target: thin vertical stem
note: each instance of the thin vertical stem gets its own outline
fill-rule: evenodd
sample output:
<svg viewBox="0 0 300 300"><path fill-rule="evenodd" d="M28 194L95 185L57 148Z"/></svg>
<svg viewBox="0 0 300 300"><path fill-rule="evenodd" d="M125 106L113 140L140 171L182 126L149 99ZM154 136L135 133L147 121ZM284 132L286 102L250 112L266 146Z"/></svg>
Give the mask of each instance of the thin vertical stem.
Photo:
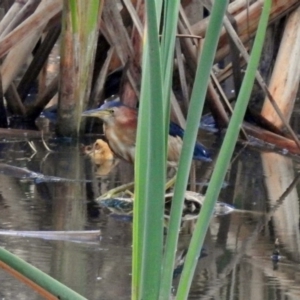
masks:
<svg viewBox="0 0 300 300"><path fill-rule="evenodd" d="M192 238L187 255L177 294L177 299L186 299L190 288L194 272L197 265L197 260L199 256L207 230L209 226L210 220L213 214L214 207L218 197L233 152L244 116L251 93L255 78L256 71L258 66L263 44L271 6L271 0L265 0L263 9L249 62L241 88L229 126L216 163L206 195L204 204L202 207Z"/></svg>

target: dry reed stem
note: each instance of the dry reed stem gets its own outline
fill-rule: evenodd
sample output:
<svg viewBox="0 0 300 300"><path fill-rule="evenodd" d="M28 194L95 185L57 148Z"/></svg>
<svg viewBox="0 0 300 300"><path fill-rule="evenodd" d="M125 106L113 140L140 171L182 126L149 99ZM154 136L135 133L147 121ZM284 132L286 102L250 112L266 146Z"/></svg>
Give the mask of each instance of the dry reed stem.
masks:
<svg viewBox="0 0 300 300"><path fill-rule="evenodd" d="M186 63L192 74L195 74L196 70L197 62L196 52L198 49L198 42L195 42L194 39L181 39L182 52L183 52L185 59ZM180 19L178 22L178 30L180 34L195 34L192 32L188 32L190 31L186 28L185 28L184 24Z"/></svg>
<svg viewBox="0 0 300 300"><path fill-rule="evenodd" d="M31 24L31 26L37 26L33 29L26 26L29 32L25 36L25 40L23 37L20 42L15 44L11 45L10 51L3 63L1 68L2 76L3 91L5 92L20 70L23 65L27 60L41 35L44 28L47 24L47 21L51 18L52 14L48 12L53 5L57 0L43 0L40 4L35 13L25 21L10 34L3 39L0 40L0 53L1 51L1 46L6 45L7 38L15 36L14 33L17 32L22 32L21 28L24 28L24 24ZM60 6L52 9L52 13L56 14L58 11ZM41 22L27 22L31 19L36 20L37 18ZM46 14L47 15L41 15L41 13ZM47 12L45 11L47 8ZM43 19L39 18L43 17Z"/></svg>
<svg viewBox="0 0 300 300"><path fill-rule="evenodd" d="M20 98L15 85L13 82L7 89L5 93L5 97L7 102L7 106L12 114L18 115L25 116L26 112L26 110Z"/></svg>
<svg viewBox="0 0 300 300"><path fill-rule="evenodd" d="M91 92L90 101L91 102L89 105L90 108L97 107L99 104L99 100L101 97L103 93L104 84L107 77L109 67L112 57L114 54L114 47L111 47L109 51L107 52L107 56L105 61L103 65L95 83L93 91Z"/></svg>
<svg viewBox="0 0 300 300"><path fill-rule="evenodd" d="M58 115L56 131L58 135L71 137L78 136L81 125L81 115L83 110L87 107L91 89L91 84L99 30L98 26L101 16L101 10L100 1L94 2L93 7L91 3L82 1L77 3L76 11L72 10L71 1L64 1L62 35L60 69L60 86L58 106ZM92 13L91 9L97 5L97 11L94 11L92 18L93 22L89 21L90 15L85 11L87 10Z"/></svg>
<svg viewBox="0 0 300 300"><path fill-rule="evenodd" d="M103 23L101 24L101 28L102 32L107 39L114 48L121 61L124 67L128 59L134 62L134 54L132 44L129 37L126 29L123 24L121 15L119 11L115 2L108 1L104 3L103 12ZM139 89L137 85L140 79L138 74L135 72L134 68L130 68L128 72L128 78L132 87L137 95L139 94Z"/></svg>
<svg viewBox="0 0 300 300"><path fill-rule="evenodd" d="M229 13L233 15L236 22L237 23L238 33L243 43L247 43L252 36L254 35L257 28L264 0L258 0L249 6L249 11L247 8L247 1L236 1L230 4L228 8ZM293 9L300 5L300 0L274 0L272 4L271 12L269 22L270 23L281 17L289 12ZM223 27L220 38L218 49L215 60L218 61L224 58L229 53L230 49L227 40L225 31ZM192 26L192 33L196 35L205 36L206 31L208 22L208 18L205 19ZM198 60L194 49L190 55L194 62L194 63ZM243 8L243 4L245 8L241 11L240 9ZM232 10L234 6L235 10Z"/></svg>
<svg viewBox="0 0 300 300"><path fill-rule="evenodd" d="M4 95L2 89L2 85L1 72L0 74L0 127L5 128L7 128L8 125L7 118L6 110L4 100Z"/></svg>
<svg viewBox="0 0 300 300"><path fill-rule="evenodd" d="M186 112L188 108L189 92L187 82L187 78L186 74L185 69L182 52L181 49L180 41L177 39L175 43L175 47L176 59L178 68L180 83L183 97L185 108Z"/></svg>
<svg viewBox="0 0 300 300"><path fill-rule="evenodd" d="M129 64L129 68L128 77L130 83L136 93L137 97L139 95L138 91L138 87L140 79L140 75L135 67L135 63L140 63L140 61L137 61L136 55L133 54L136 49L130 40L126 31L124 25L121 21L121 16L119 12L116 8L115 4L109 2L104 5L103 18L102 28L102 32L110 43L115 46L116 51L123 65L125 65L128 60L128 58L132 59L132 63ZM171 98L171 113L174 119L183 127L185 126L185 119L179 106L175 96L172 91ZM138 30L139 36L143 29L143 25L138 13L134 13L131 8L129 11L131 16L135 19L134 23L138 26ZM126 6L130 6L127 2ZM132 101L129 100L127 103ZM122 97L127 97L126 95Z"/></svg>
<svg viewBox="0 0 300 300"><path fill-rule="evenodd" d="M281 114L279 109L277 109L276 104L272 103L274 102L272 96L270 99L273 107L275 105L276 114L281 121L285 124L288 129L290 133L293 137L295 141L298 146L300 144L297 137L289 125ZM192 60L190 58L190 64L193 64L194 60L196 59L194 54L195 50L191 42L187 41L186 42L187 50ZM275 2L277 3L273 3L273 17L278 15L276 14L275 13L277 8L281 8L277 11L280 12L282 8L288 9L289 8L284 5L287 4L280 1ZM244 52L246 52L242 43L237 36L236 34L233 38L237 45L240 45L240 48L243 48ZM266 93L269 94L267 89L260 75L258 74L259 83L260 83ZM231 25L227 18L226 17L224 21L225 23L225 27L233 30ZM245 25L249 24L248 30L250 31L250 25L249 23L248 23L243 24L243 25L245 29ZM258 3L254 3L255 7L257 8ZM239 26L239 31L241 31L241 26ZM248 56L247 52L244 56L246 55L248 58ZM245 11L243 11L244 16L245 15ZM279 5L281 4L282 6ZM253 28L253 23L252 26Z"/></svg>
<svg viewBox="0 0 300 300"><path fill-rule="evenodd" d="M24 283L36 292L46 299L51 300L56 300L59 298L58 297L49 292L45 289L34 282L27 277L23 275L19 272L11 267L5 263L1 261L0 262L0 268L1 268L11 275L13 276L20 281Z"/></svg>
<svg viewBox="0 0 300 300"><path fill-rule="evenodd" d="M0 37L1 37L4 30L8 27L11 22L22 8L23 8L24 5L26 5L26 0L24 2L20 2L16 1L14 3L10 8L3 18L0 23Z"/></svg>
<svg viewBox="0 0 300 300"><path fill-rule="evenodd" d="M300 154L300 150L298 146L295 141L290 139L271 132L257 127L246 122L243 122L243 126L248 134L253 136L267 143L268 143L272 144L281 149L285 149L289 151L290 153L295 154Z"/></svg>
<svg viewBox="0 0 300 300"><path fill-rule="evenodd" d="M300 143L297 136L292 129L276 103L273 97L259 72L257 70L256 74L256 78L260 86L267 96L269 104L273 107L275 111L277 116L285 126L295 141L299 148L300 150ZM227 17L225 15L224 21L224 25L227 31L230 36L232 41L240 52L242 56L245 60L247 63L249 60L249 55L246 49L241 41L238 36L235 30Z"/></svg>
<svg viewBox="0 0 300 300"><path fill-rule="evenodd" d="M176 120L179 125L185 130L186 120L179 105L178 100L177 100L173 91L172 89L171 94L171 118L172 120Z"/></svg>
<svg viewBox="0 0 300 300"><path fill-rule="evenodd" d="M232 15L236 15L246 10L247 10L248 5L256 1L242 0L236 0L228 5L228 13ZM205 35L209 21L208 17L204 19L195 24L191 27L191 31L195 34L203 36Z"/></svg>
<svg viewBox="0 0 300 300"><path fill-rule="evenodd" d="M208 93L210 97L210 101L209 104L212 112L220 128L224 127L228 124L229 120L225 110L216 91L212 82L213 81L224 101L227 106L227 109L232 112L231 106L225 94L217 80L213 72L211 72L211 78L209 82L208 89ZM179 21L179 28L180 32L186 32L192 34L192 28L187 17L186 18L185 12L181 8L180 13L181 19L184 21ZM198 41L194 39L194 44L192 39L183 43L183 47L185 53L191 53L195 44L198 50L201 44ZM193 73L196 67L190 59L189 62ZM247 134L242 127L242 133L247 140ZM189 55L185 55L187 61Z"/></svg>
<svg viewBox="0 0 300 300"><path fill-rule="evenodd" d="M138 32L141 38L143 35L143 26L141 21L133 5L131 0L123 0L124 3L128 11L135 26L138 31Z"/></svg>
<svg viewBox="0 0 300 300"><path fill-rule="evenodd" d="M182 6L182 4L179 9L180 17L181 20L183 25L187 28L187 31L191 34L189 35L193 36L191 33L193 32L189 21L187 16ZM197 38L193 40L193 43L196 45L198 45L198 39L199 37L201 38L203 37L198 36L194 35L196 38L197 36Z"/></svg>
<svg viewBox="0 0 300 300"><path fill-rule="evenodd" d="M185 55L190 67L193 68L192 66L197 62L197 51L198 49L192 45L192 42L187 39L186 38L183 42L185 46L183 46L183 49L187 49L185 50L188 51ZM191 34L199 36L204 36L208 26L209 18L206 18L188 28L188 30ZM230 3L228 7L228 11L231 15L235 15L246 9L248 4L249 0L237 0L231 3ZM186 32L183 22L179 24L179 31L182 33ZM223 30L222 34L225 34L225 31ZM181 14L183 14L183 10L181 10ZM251 4L254 1L250 1ZM195 40L195 44L197 45L197 43Z"/></svg>
<svg viewBox="0 0 300 300"><path fill-rule="evenodd" d="M300 81L300 66L299 62L300 52L300 6L289 17L285 27L283 36L270 83L269 88L271 94L276 100L276 102L285 119L289 121L292 113ZM266 99L262 111L262 115L280 129L285 125L274 109L271 103Z"/></svg>
<svg viewBox="0 0 300 300"><path fill-rule="evenodd" d="M49 20L60 12L62 8L62 0L45 0L48 2L41 10L37 11L29 17L10 33L5 37L0 39L0 58L4 56L10 49L20 42L26 38L32 33L39 31L40 28L47 24Z"/></svg>
<svg viewBox="0 0 300 300"><path fill-rule="evenodd" d="M18 91L20 95L21 99L25 99L32 83L38 78L38 76L43 69L43 67L45 71L47 67L47 61L50 54L60 34L61 30L61 26L56 26L48 31L46 36L44 37L42 42L36 51L33 59L27 69L20 82L18 86ZM39 88L39 93L44 92L45 88Z"/></svg>
<svg viewBox="0 0 300 300"><path fill-rule="evenodd" d="M229 118L220 100L219 94L216 91L213 85L211 80L210 79L208 86L208 91L207 91L209 98L210 96L209 106L213 116L214 116L216 121L217 125L218 128L222 128L226 127L229 123ZM230 105L230 110L232 113L232 109Z"/></svg>
<svg viewBox="0 0 300 300"><path fill-rule="evenodd" d="M22 22L30 15L32 14L37 7L41 1L42 0L28 0L25 5L21 8L8 25L9 26L6 26L1 34L0 38L2 38L8 34L10 32L17 26Z"/></svg>
<svg viewBox="0 0 300 300"><path fill-rule="evenodd" d="M300 143L298 138L286 119L285 115L282 113L280 107L278 106L263 79L259 72L257 70L256 74L256 78L260 86L265 93L267 97L268 102L273 109L276 114L277 117L287 129L290 134L299 148L300 150ZM225 17L224 20L224 25L227 31L230 35L232 39L233 40L240 51L242 56L245 60L247 63L249 60L249 55L247 51L242 43L233 27L229 21L227 17ZM266 118L265 116L262 117Z"/></svg>
<svg viewBox="0 0 300 300"><path fill-rule="evenodd" d="M41 132L34 130L28 130L16 129L12 129L0 128L0 137L11 138L15 137L18 138L30 139L31 138L41 138L42 134Z"/></svg>

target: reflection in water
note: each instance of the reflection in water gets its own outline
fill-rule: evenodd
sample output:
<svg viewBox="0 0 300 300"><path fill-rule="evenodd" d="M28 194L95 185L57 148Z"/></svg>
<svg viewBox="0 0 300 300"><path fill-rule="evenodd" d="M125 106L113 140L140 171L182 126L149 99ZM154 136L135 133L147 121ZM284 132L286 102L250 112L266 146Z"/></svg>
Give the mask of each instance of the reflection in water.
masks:
<svg viewBox="0 0 300 300"><path fill-rule="evenodd" d="M282 243L291 257L296 262L300 263L300 237L298 227L299 229L299 196L295 187L290 193L286 201L282 205L281 209L277 210L274 215L272 221L276 236ZM265 178L270 204L272 206L274 205L274 201L279 197L282 191L286 189L295 176L293 168L293 163L291 159L286 157L281 156L275 153L263 153L262 156L263 165L265 172ZM293 232L293 235L285 234L286 231Z"/></svg>
<svg viewBox="0 0 300 300"><path fill-rule="evenodd" d="M47 154L40 140L33 141L38 152L32 156L32 150L22 141L0 142L0 162L20 167L49 176L61 177L72 181L34 183L32 179L22 179L0 174L0 207L1 229L26 230L92 230L101 229L102 239L97 244L75 243L64 241L49 241L19 237L0 237L0 245L11 251L69 286L89 299L130 299L131 277L131 223L125 218L112 218L107 209L99 209L92 200L115 186L133 181L133 167L122 160L107 174L97 173L91 160L80 152L80 146L65 143L60 145L53 153ZM198 263L189 299L298 299L300 295L299 286L299 202L297 190L298 184L279 205L276 201L292 182L294 178L295 169L293 160L273 153L260 153L244 148L237 156L226 176L226 181L219 200L230 204L243 212L234 212L229 215L215 217L211 222L202 255ZM7 299L41 299L36 293L4 272L0 271L1 288L0 297ZM212 166L207 163L196 162L193 167L192 183L189 188L204 193ZM194 221L187 221L183 225L178 248L178 263L184 263L184 257L194 225ZM277 238L279 242L278 248L281 258L274 269L271 255L274 251L274 243ZM180 276L180 267L174 281L175 290ZM271 208L278 205L274 214Z"/></svg>

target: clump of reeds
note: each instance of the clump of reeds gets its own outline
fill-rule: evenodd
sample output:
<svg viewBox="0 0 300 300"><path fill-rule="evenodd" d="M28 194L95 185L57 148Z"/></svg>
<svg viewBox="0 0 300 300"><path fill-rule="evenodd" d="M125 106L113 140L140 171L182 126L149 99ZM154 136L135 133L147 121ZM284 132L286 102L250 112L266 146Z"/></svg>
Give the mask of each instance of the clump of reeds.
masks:
<svg viewBox="0 0 300 300"><path fill-rule="evenodd" d="M6 127L6 117L17 115L34 121L54 96L58 95L56 134L77 137L81 128L81 114L84 109L100 106L105 97L105 82L111 72L124 67L124 72L119 91L121 101L130 105L136 105L139 98L139 118L135 172L135 191L133 241L133 266L132 299L168 299L171 290L175 251L177 244L183 197L187 185L193 150L199 122L205 102L221 128L228 128L206 195L206 199L194 232L177 293L178 300L187 298L195 266L221 185L240 131L245 140L250 134L299 154L299 141L289 125L289 121L300 77L300 64L287 63L283 80L280 76L283 62L293 62L295 52L299 54L299 43L293 43L285 32L268 91L266 80L257 71L267 25L293 11L287 22L286 31L294 33L293 37L299 37L299 4L297 0L257 1L235 0L228 5L226 0L214 1L214 6L208 1L203 1L208 16L199 18L191 25L184 6L178 1L106 1L102 2L96 1L29 1L11 2L0 23L0 45L2 93L0 103L1 125ZM186 131L174 194L171 216L165 245L163 233L163 216L164 186L166 175L165 159L168 122L170 118L175 119ZM242 122L256 77L266 96L261 114L255 114L259 127ZM45 74L50 54L57 40L61 43L60 58L60 68L48 83ZM227 98L220 84L231 76L234 78L235 94L235 107ZM225 58L229 56L229 63L216 74L212 66ZM33 86L38 86L38 91L34 100L28 104L28 93ZM286 58L286 43L293 54ZM182 110L178 103L178 94L183 100ZM240 70L246 65L245 76ZM185 6L191 5L189 1L183 1ZM177 84L172 83L175 77ZM266 126L263 131L260 126Z"/></svg>

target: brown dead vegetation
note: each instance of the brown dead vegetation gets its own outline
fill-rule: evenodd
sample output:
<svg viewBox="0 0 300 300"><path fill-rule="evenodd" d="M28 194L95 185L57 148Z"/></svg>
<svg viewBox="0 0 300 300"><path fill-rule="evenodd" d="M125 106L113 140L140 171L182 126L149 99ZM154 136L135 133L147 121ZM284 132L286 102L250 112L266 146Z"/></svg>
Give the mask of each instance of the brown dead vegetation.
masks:
<svg viewBox="0 0 300 300"><path fill-rule="evenodd" d="M122 101L129 105L136 105L139 95L141 76L141 64L144 5L142 0L137 1L129 0L105 1L99 11L98 42L90 46L95 48L95 59L88 80L91 84L76 90L78 83L73 82L69 70L76 72L78 67L74 62L73 43L68 28L61 33L61 24L69 24L62 17L63 1L59 0L46 1L27 0L21 1L6 1L9 5L1 5L2 17L0 24L1 90L0 101L1 127L7 127L6 119L17 115L25 119L34 121L53 98L58 95L60 115L57 126L59 134L70 135L79 134L79 129L75 123L68 123L68 110L76 109L77 119L86 107L96 107L102 103L107 95L106 83L108 76L119 68L123 68L123 74L116 89ZM258 92L259 101L255 105L255 124L243 125L243 138L252 135L260 139L296 154L300 153L299 140L289 124L293 111L300 80L300 69L298 61L300 43L294 42L300 39L300 9L298 0L273 0L269 29L277 38L266 40L266 48L272 48L273 56L268 65L261 67L272 71L274 60L275 66L273 71L256 75L263 92ZM214 116L220 129L226 127L232 111L232 100L219 84L234 75L235 89L238 90L240 73L247 61L247 51L251 51L251 43L257 28L263 0L236 0L230 2L215 59L216 67L212 73L207 95L207 108ZM184 126L186 112L201 42L205 35L209 17L210 0L185 0L181 5L175 54L174 91L172 95L172 118ZM64 44L60 51L60 67L49 77L50 60L53 55L53 47L60 41ZM33 87L37 87L36 97L29 102L28 95ZM79 105L75 103L74 92L80 93L83 102ZM278 38L281 26L285 27L280 42ZM248 113L253 117L252 108ZM198 14L192 14L197 8ZM262 108L261 113L256 107Z"/></svg>

